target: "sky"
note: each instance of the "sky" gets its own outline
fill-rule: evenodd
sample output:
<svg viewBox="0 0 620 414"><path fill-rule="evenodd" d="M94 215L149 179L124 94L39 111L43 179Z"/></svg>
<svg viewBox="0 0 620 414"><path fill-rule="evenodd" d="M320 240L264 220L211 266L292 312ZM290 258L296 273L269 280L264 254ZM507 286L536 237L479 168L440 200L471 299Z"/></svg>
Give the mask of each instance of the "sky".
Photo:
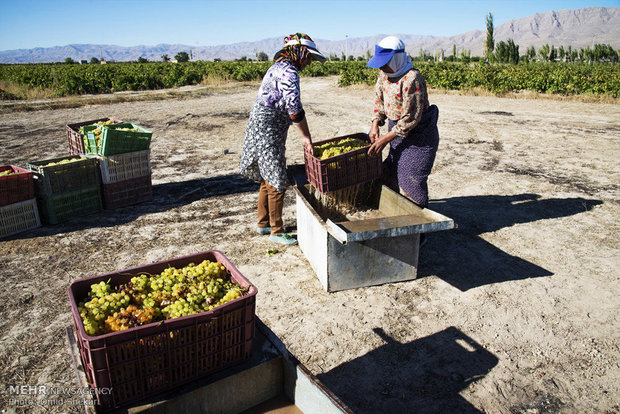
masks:
<svg viewBox="0 0 620 414"><path fill-rule="evenodd" d="M0 50L24 49L82 44L130 46L166 44L182 44L192 46L211 46L254 41L284 36L296 32L308 33L313 39L338 40L382 34L411 34L443 37L460 34L472 30L486 30L485 18L490 11L493 15L495 27L507 21L553 10L577 9L587 7L620 7L620 0L498 0L494 1L480 0L302 0L28 0L0 0Z"/></svg>

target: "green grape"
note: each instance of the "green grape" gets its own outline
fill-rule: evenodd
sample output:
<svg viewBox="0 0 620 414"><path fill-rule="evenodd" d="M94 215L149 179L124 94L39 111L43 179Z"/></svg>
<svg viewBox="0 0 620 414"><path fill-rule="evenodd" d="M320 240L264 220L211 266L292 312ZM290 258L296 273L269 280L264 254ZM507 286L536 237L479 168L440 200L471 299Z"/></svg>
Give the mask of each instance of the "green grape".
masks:
<svg viewBox="0 0 620 414"><path fill-rule="evenodd" d="M94 335L128 329L142 324L201 313L243 296L248 291L230 281L230 275L222 264L205 260L199 264L191 263L180 269L169 267L156 275L142 274L133 277L126 284L115 286L113 290L108 282L100 282L92 285L88 296L78 303L78 310L87 335Z"/></svg>

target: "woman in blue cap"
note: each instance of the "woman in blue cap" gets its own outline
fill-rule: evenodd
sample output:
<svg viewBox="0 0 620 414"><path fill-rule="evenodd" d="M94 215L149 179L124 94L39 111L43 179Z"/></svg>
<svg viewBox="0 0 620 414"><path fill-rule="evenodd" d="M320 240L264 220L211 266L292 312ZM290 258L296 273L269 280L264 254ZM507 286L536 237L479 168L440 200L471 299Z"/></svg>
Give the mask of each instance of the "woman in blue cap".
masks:
<svg viewBox="0 0 620 414"><path fill-rule="evenodd" d="M389 152L384 164L385 178L389 185L423 208L428 207L428 191L427 180L433 165L439 141L439 136L437 127L438 109L435 105L429 105L426 83L420 72L413 68L411 60L405 51L405 42L394 36L388 36L375 46L375 55L368 61L367 66L381 69L375 88L376 97L374 105L374 114L369 134L372 145L369 150L370 155L379 154L389 142ZM384 125L387 119L388 132L381 135L378 128Z"/></svg>

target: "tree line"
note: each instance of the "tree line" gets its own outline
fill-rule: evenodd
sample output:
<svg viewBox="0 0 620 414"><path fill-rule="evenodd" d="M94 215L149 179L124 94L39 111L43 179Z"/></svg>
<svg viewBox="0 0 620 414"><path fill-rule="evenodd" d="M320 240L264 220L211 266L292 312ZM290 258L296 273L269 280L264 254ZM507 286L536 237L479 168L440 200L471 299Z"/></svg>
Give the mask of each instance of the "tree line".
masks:
<svg viewBox="0 0 620 414"><path fill-rule="evenodd" d="M488 62L517 64L521 61L528 63L537 61L548 62L562 61L567 62L596 63L618 63L619 57L618 52L611 45L605 44L595 44L591 47L577 49L573 49L570 45L565 48L562 45L557 48L553 45L543 44L537 52L534 46L528 47L524 55L519 55L519 46L515 44L513 38L506 41L500 41L495 45L493 17L492 13L488 13L486 17L486 22L487 32L484 44L484 55Z"/></svg>

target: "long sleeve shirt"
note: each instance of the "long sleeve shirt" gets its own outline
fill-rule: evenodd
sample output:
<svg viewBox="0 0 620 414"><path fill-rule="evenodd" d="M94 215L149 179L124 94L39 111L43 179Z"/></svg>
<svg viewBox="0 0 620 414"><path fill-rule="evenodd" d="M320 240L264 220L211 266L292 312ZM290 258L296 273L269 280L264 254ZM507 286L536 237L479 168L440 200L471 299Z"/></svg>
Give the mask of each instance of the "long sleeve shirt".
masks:
<svg viewBox="0 0 620 414"><path fill-rule="evenodd" d="M374 105L373 120L378 118L380 126L384 124L386 117L397 123L392 130L399 136L403 137L408 135L419 123L424 112L429 106L426 83L419 71L413 69L408 72L396 82L391 82L383 71L380 71L375 87L375 93L376 97Z"/></svg>
<svg viewBox="0 0 620 414"><path fill-rule="evenodd" d="M257 103L263 106L286 112L291 116L299 113L303 111L300 96L300 80L298 71L290 62L282 61L273 64L268 70L263 78L261 85L258 92Z"/></svg>

